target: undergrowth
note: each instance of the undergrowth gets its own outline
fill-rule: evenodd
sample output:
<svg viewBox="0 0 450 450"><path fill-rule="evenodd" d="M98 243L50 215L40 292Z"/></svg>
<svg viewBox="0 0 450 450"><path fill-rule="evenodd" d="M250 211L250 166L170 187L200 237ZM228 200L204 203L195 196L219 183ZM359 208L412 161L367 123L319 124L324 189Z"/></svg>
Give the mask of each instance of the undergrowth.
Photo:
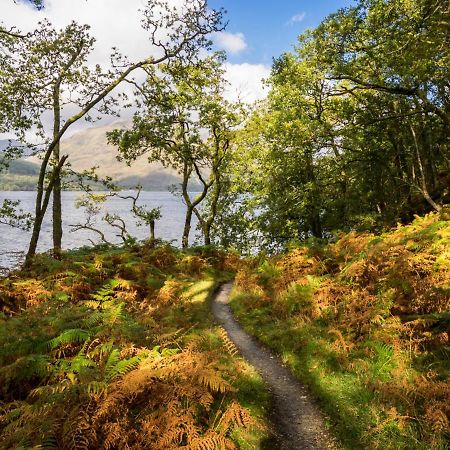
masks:
<svg viewBox="0 0 450 450"><path fill-rule="evenodd" d="M71 449L164 449L179 448L204 450L209 449L258 449L266 433L263 422L268 396L261 380L236 354L222 330L211 325L208 301L219 282L230 278L234 258L210 249L197 249L185 254L168 246L156 247L143 245L126 248L83 250L69 253L59 262L41 254L30 272L14 274L0 283L0 449L52 448Z"/></svg>
<svg viewBox="0 0 450 450"><path fill-rule="evenodd" d="M299 378L309 385L335 424L335 428L346 448L441 450L447 448L449 440L450 388L449 380L450 364L449 334L450 316L450 222L441 219L438 214L430 214L406 226L401 226L380 236L352 233L341 236L335 244L297 248L273 258L259 257L251 258L237 273L232 305L239 319L248 330L278 352Z"/></svg>

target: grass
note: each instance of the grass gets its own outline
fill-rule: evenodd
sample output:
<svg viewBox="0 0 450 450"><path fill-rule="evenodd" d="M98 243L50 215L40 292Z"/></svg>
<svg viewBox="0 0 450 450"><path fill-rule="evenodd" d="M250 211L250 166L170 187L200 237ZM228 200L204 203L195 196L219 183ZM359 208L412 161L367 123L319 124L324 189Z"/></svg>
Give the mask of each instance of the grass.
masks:
<svg viewBox="0 0 450 450"><path fill-rule="evenodd" d="M354 234L343 235L337 243L319 249L300 248L264 261L252 259L238 272L231 303L234 312L247 331L278 353L299 379L309 387L331 419L334 431L344 448L440 450L447 448L449 436L450 388L449 382L450 360L448 351L449 265L440 256L450 251L450 223L432 214L378 237Z"/></svg>

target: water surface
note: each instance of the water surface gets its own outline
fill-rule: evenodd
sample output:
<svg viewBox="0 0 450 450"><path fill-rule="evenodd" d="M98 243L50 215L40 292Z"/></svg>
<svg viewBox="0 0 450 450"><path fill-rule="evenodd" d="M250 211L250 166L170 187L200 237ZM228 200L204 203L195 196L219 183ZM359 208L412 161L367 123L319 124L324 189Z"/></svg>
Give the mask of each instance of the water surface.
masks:
<svg viewBox="0 0 450 450"><path fill-rule="evenodd" d="M174 245L179 245L183 228L185 212L186 208L181 199L168 192L141 192L138 204L152 208L160 206L162 217L156 224L156 237L168 241L172 241ZM82 193L65 191L62 196L63 202L63 249L72 249L91 244L90 239L99 242L98 235L93 232L85 230L74 232L70 232L70 225L84 222L84 210L75 207L75 201ZM96 221L96 227L102 231L110 242L120 243L121 239L116 235L117 231L101 221L100 217L107 212L118 215L125 220L129 233L141 241L149 237L149 230L147 226L137 226L136 221L130 211L131 201L115 198L109 198L102 207L102 211ZM0 224L0 267L12 267L20 256L14 252L26 252L31 233ZM29 192L16 191L12 192L0 192L0 204L6 199L21 200L21 208L27 212L33 212L36 192ZM50 204L43 224L38 247L39 253L49 250L52 245L51 214L51 204ZM194 239L195 221L192 228L191 241ZM126 195L126 191L121 194Z"/></svg>

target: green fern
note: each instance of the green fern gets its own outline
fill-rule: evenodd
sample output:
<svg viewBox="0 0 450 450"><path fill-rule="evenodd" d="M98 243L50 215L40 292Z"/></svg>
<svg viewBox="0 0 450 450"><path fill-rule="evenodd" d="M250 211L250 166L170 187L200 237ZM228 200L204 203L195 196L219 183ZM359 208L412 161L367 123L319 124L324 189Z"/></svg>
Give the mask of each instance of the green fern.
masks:
<svg viewBox="0 0 450 450"><path fill-rule="evenodd" d="M124 303L118 303L120 304L112 305L105 311L104 316L104 324L108 326L112 326L123 320L125 315L124 312Z"/></svg>
<svg viewBox="0 0 450 450"><path fill-rule="evenodd" d="M57 437L52 433L44 437L43 441L42 439L42 444L37 448L39 448L43 450L49 450L58 449L59 447Z"/></svg>
<svg viewBox="0 0 450 450"><path fill-rule="evenodd" d="M115 288L120 285L120 281L116 279L108 279L100 289L99 288L95 294L91 294L91 298L97 301L101 304L104 302L112 300L115 298Z"/></svg>
<svg viewBox="0 0 450 450"><path fill-rule="evenodd" d="M49 374L51 370L51 359L46 355L29 355L18 358L15 362L0 369L0 380L5 384L12 380L21 381L29 379L36 376L42 378Z"/></svg>
<svg viewBox="0 0 450 450"><path fill-rule="evenodd" d="M102 359L105 355L109 355L111 352L113 348L114 344L112 341L107 341L109 342L101 343L95 346L95 347L87 349L87 353L90 358L97 358Z"/></svg>
<svg viewBox="0 0 450 450"><path fill-rule="evenodd" d="M84 318L82 324L83 328L90 329L102 325L104 321L104 315L102 311L96 311L92 313L87 316L89 317Z"/></svg>
<svg viewBox="0 0 450 450"><path fill-rule="evenodd" d="M108 385L106 382L100 381L92 381L86 385L86 391L88 395L94 395L96 396L106 392Z"/></svg>
<svg viewBox="0 0 450 450"><path fill-rule="evenodd" d="M374 358L372 358L370 367L372 376L376 379L380 379L386 382L391 376L391 371L397 367L394 357L394 350L392 346L382 342L369 342L368 346L374 350Z"/></svg>
<svg viewBox="0 0 450 450"><path fill-rule="evenodd" d="M90 359L87 358L84 354L80 353L77 355L72 359L70 361L69 369L71 372L80 373L85 369L90 369L96 367L96 366L95 362Z"/></svg>
<svg viewBox="0 0 450 450"><path fill-rule="evenodd" d="M58 336L52 339L48 344L51 349L54 349L62 345L74 344L78 344L86 342L91 336L90 332L82 329L69 329L64 331Z"/></svg>
<svg viewBox="0 0 450 450"><path fill-rule="evenodd" d="M128 359L120 359L120 352L118 349L114 349L109 356L105 368L105 380L108 382L119 379L139 366L140 362L148 356L145 352Z"/></svg>

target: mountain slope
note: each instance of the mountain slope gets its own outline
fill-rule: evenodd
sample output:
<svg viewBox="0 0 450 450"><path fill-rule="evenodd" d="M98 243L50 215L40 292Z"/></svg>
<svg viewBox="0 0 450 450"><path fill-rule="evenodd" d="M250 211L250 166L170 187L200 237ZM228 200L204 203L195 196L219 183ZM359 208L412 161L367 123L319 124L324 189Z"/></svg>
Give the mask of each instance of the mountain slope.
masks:
<svg viewBox="0 0 450 450"><path fill-rule="evenodd" d="M0 190L34 190L36 185L39 172L39 165L33 162L20 159L11 161L10 160L8 169L3 172L0 172ZM0 141L0 162L2 158L2 150L7 147L3 145L5 141Z"/></svg>
<svg viewBox="0 0 450 450"><path fill-rule="evenodd" d="M127 123L122 122L96 127L80 131L61 142L61 154L68 154L72 169L79 171L87 170L98 165L97 173L101 177L110 176L117 183L124 187L134 187L139 183L145 190L167 190L169 186L180 183L180 177L176 170L165 168L159 163L149 163L145 156L140 157L130 166L118 161L116 148L107 144L106 132L118 128L125 127ZM39 162L38 157L32 156L27 161Z"/></svg>

